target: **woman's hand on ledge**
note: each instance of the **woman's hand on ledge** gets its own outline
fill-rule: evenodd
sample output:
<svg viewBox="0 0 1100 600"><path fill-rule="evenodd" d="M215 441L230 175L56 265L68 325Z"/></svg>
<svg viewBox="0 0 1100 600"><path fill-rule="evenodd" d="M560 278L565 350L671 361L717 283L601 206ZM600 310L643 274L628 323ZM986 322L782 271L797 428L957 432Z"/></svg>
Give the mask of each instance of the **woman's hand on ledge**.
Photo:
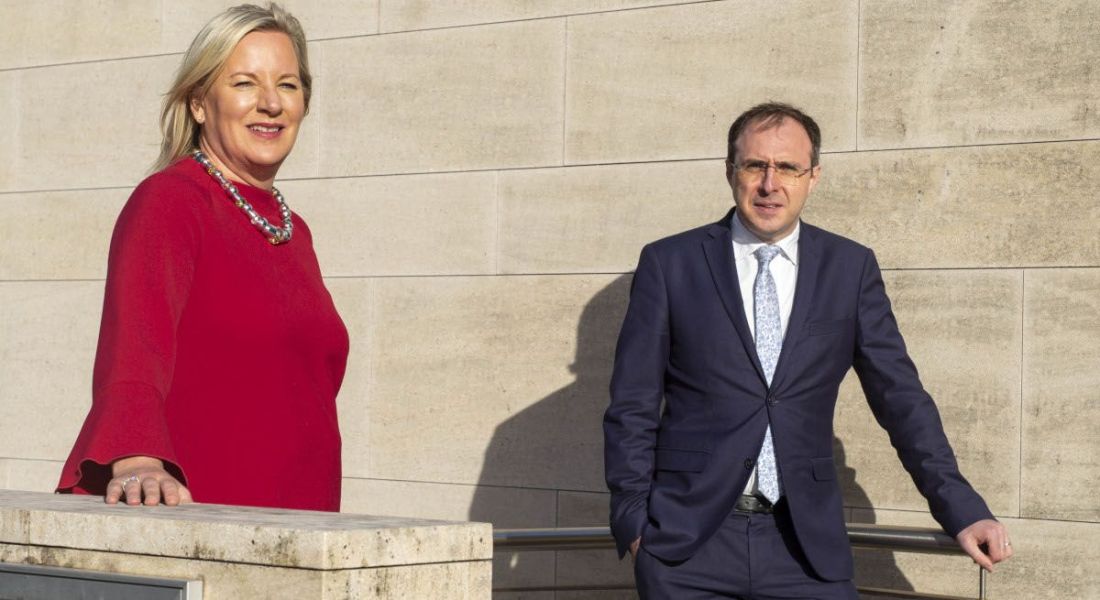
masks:
<svg viewBox="0 0 1100 600"><path fill-rule="evenodd" d="M115 504L122 500L129 505L138 505L143 503L150 506L156 505L163 501L164 505L172 506L193 501L189 490L164 469L163 461L155 458L142 456L135 456L115 461L112 465L113 476L106 489L105 500L107 504Z"/></svg>

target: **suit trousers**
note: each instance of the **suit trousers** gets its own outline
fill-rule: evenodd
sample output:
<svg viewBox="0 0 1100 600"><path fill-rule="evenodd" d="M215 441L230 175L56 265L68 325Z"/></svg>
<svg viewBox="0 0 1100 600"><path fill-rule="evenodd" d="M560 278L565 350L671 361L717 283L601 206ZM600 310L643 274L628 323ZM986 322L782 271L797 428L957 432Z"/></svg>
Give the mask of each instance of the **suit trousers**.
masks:
<svg viewBox="0 0 1100 600"><path fill-rule="evenodd" d="M689 559L676 563L669 563L646 552L644 546L639 550L635 563L635 579L640 598L644 600L708 600L727 599L750 600L859 600L853 581L829 582L816 576L798 544L784 499L779 501L774 514L731 512L717 532Z"/></svg>

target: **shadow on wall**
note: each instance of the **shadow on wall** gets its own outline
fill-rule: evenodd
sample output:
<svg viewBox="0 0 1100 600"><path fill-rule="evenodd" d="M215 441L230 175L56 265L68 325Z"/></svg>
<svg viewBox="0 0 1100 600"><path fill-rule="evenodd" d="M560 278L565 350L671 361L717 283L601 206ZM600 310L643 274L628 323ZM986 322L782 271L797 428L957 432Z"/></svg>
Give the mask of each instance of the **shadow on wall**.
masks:
<svg viewBox="0 0 1100 600"><path fill-rule="evenodd" d="M617 277L589 300L582 310L577 329L575 358L569 368L576 380L509 417L496 428L486 451L477 489L469 513L470 520L488 522L502 528L597 525L607 525L608 503L603 475L602 415L608 404L608 389L616 341L626 308L632 274ZM622 568L613 551L589 552L583 553L525 552L494 556L494 587L526 587L554 583L558 562L572 562L562 555L591 555L602 567L594 571L561 573L556 581L599 578L601 572L610 569L618 582L623 580ZM536 514L517 514L516 507L507 505L508 494L501 494L501 486L525 488L554 496L545 502L548 508ZM571 496L563 501L562 493Z"/></svg>
<svg viewBox="0 0 1100 600"><path fill-rule="evenodd" d="M855 581L858 586L904 591L913 591L912 585L898 567L893 553L879 550L855 550ZM865 512L866 518L858 519L859 523L875 523L873 507L867 494L857 482L857 472L847 465L843 442L835 436L833 442L834 459L846 507L872 509Z"/></svg>
<svg viewBox="0 0 1100 600"><path fill-rule="evenodd" d="M509 417L496 428L488 446L468 518L473 521L490 522L500 528L606 526L608 502L603 476L602 416L608 401L608 389L616 340L626 308L632 274L617 277L586 303L578 323L575 360L569 367L576 380ZM494 588L519 588L557 585L631 586L633 576L629 561L620 562L612 550L577 552L533 552L501 553L494 556ZM897 566L891 553L863 551L857 553L857 581L860 585L910 591L912 586ZM848 467L842 440L834 437L834 456L847 507L872 507L868 496L857 482L855 470ZM514 502L516 487L543 499L532 504L539 509L528 511L524 502ZM601 598L617 597L623 592L603 592Z"/></svg>

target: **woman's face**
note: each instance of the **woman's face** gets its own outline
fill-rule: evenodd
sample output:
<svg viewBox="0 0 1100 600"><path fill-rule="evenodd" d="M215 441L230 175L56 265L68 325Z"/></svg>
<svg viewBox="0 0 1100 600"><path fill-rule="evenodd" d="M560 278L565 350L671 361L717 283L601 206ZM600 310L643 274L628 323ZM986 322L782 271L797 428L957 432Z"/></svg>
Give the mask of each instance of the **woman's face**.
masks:
<svg viewBox="0 0 1100 600"><path fill-rule="evenodd" d="M290 38L282 32L268 31L255 31L248 34L239 42L214 80L212 87L203 98L193 98L191 102L192 115L201 126L200 148L227 177L269 190L280 166L292 149L305 111L305 102L296 54Z"/></svg>

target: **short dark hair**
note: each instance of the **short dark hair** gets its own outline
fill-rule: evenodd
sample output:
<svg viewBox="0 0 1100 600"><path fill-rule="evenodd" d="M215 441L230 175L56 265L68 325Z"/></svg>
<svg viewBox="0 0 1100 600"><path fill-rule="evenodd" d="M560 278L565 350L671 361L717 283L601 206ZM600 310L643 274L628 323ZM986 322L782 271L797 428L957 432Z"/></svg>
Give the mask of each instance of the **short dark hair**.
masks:
<svg viewBox="0 0 1100 600"><path fill-rule="evenodd" d="M811 167L816 167L819 161L821 136L819 127L813 119L799 109L788 104L776 102L767 102L755 106L744 112L734 121L729 130L728 139L727 158L731 164L736 162L736 152L735 145L740 136L749 125L758 123L768 127L778 126L785 117L800 123L810 138L812 148L811 155Z"/></svg>

